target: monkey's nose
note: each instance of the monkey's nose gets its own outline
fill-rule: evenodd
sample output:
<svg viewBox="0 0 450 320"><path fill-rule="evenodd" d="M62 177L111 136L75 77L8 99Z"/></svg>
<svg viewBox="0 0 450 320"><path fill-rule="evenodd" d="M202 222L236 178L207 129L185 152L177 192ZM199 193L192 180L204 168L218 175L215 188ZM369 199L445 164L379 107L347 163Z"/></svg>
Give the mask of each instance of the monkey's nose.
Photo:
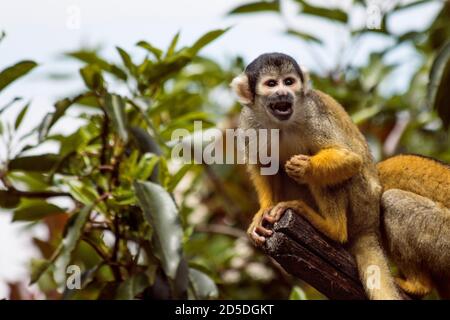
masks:
<svg viewBox="0 0 450 320"><path fill-rule="evenodd" d="M287 94L289 93L285 90L278 90L276 93L276 95L280 97L285 96L289 95Z"/></svg>

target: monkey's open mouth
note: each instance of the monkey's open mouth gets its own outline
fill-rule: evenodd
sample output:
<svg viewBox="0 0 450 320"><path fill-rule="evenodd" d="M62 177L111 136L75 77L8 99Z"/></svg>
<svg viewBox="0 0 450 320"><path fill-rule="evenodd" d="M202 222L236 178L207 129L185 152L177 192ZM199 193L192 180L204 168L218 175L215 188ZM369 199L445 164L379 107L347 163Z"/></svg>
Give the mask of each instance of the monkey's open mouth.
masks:
<svg viewBox="0 0 450 320"><path fill-rule="evenodd" d="M273 103L269 105L269 108L271 112L274 116L280 120L285 120L289 119L293 111L292 107L292 103L287 101L281 101L279 102Z"/></svg>

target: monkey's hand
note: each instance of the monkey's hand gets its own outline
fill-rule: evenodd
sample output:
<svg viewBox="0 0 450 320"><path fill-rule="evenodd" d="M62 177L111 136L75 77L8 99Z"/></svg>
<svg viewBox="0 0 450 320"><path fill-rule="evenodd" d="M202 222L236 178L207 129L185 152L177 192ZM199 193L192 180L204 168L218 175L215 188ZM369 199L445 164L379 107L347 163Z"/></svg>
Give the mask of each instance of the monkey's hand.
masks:
<svg viewBox="0 0 450 320"><path fill-rule="evenodd" d="M269 214L273 207L267 208L261 208L255 215L252 222L247 231L247 233L252 242L257 246L262 246L265 242L267 237L270 237L273 233L273 231L267 228L267 225L272 223Z"/></svg>
<svg viewBox="0 0 450 320"><path fill-rule="evenodd" d="M311 170L311 157L307 155L296 155L286 162L285 166L285 170L289 177L290 177L300 184L306 184L308 176Z"/></svg>
<svg viewBox="0 0 450 320"><path fill-rule="evenodd" d="M285 202L281 202L271 207L264 209L260 209L254 218L252 223L247 231L250 238L257 246L262 246L265 242L268 237L272 236L273 233L272 228L275 223L281 219L287 209L293 209L298 211L302 211L303 206L298 205L298 201L287 201Z"/></svg>

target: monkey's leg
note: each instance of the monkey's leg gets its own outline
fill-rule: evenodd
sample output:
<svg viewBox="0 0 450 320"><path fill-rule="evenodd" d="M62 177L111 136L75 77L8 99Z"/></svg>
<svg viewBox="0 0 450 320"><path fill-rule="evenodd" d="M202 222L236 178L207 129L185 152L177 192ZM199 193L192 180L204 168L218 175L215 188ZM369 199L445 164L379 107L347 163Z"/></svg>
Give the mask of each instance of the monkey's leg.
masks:
<svg viewBox="0 0 450 320"><path fill-rule="evenodd" d="M347 226L346 224L345 209L340 214L334 215L325 215L323 216L315 211L303 202L298 200L281 202L274 206L273 209L263 215L263 220L271 224L274 223L280 219L287 209L292 209L297 213L304 217L318 230L334 241L343 242L347 241Z"/></svg>
<svg viewBox="0 0 450 320"><path fill-rule="evenodd" d="M262 225L264 221L263 218L266 212L273 207L274 203L274 192L273 188L276 188L277 182L274 177L268 176L263 176L259 174L259 168L256 166L250 166L249 169L250 175L257 192L260 206L260 208L253 218L251 223L247 231L247 233L250 238L256 245L260 246L264 244L266 237L270 236L273 232Z"/></svg>
<svg viewBox="0 0 450 320"><path fill-rule="evenodd" d="M396 287L389 268L386 257L384 253L377 233L373 232L367 232L357 235L353 235L352 241L349 245L349 250L355 258L357 265L361 281L368 297L372 300L400 300L402 299Z"/></svg>

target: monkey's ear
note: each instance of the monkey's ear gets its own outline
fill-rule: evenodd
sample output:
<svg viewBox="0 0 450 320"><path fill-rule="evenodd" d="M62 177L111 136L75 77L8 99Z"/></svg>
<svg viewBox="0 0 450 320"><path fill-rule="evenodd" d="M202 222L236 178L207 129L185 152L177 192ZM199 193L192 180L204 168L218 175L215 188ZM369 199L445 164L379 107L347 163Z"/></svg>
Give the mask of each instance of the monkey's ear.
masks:
<svg viewBox="0 0 450 320"><path fill-rule="evenodd" d="M243 73L238 76L234 78L230 84L230 85L232 89L236 94L240 103L244 105L248 105L248 104L252 103L253 97L250 89L249 82L247 75Z"/></svg>
<svg viewBox="0 0 450 320"><path fill-rule="evenodd" d="M300 70L302 71L303 79L303 89L302 89L305 93L312 89L312 86L310 78L310 74L308 70L304 65L300 65Z"/></svg>

